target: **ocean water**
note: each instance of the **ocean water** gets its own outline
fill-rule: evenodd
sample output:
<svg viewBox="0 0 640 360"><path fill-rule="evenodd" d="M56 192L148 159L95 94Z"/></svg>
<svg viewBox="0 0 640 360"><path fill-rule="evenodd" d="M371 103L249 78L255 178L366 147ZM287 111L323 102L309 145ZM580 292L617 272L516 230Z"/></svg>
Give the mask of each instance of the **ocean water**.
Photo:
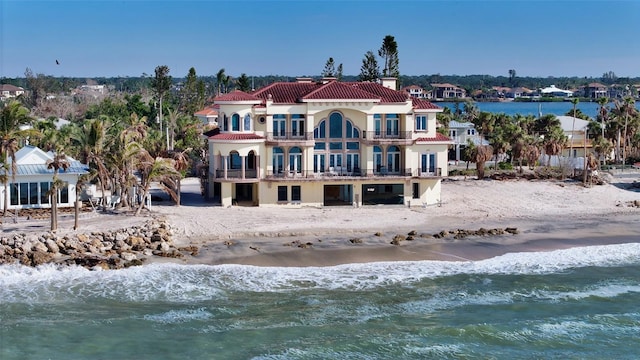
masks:
<svg viewBox="0 0 640 360"><path fill-rule="evenodd" d="M157 264L114 271L91 271L81 268L0 266L0 359L430 359L634 359L638 357L638 337L640 333L640 243L585 247L541 253L515 253L475 262L443 262L433 261L354 264L322 268L275 268L229 265L220 266Z"/></svg>

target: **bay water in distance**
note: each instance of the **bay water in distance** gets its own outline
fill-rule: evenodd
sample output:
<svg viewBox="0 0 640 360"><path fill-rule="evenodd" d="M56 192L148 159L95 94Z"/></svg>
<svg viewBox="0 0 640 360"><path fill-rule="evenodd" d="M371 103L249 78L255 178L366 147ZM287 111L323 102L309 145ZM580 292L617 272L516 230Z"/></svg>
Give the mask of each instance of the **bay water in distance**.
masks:
<svg viewBox="0 0 640 360"><path fill-rule="evenodd" d="M538 117L540 113L543 115L552 114L558 116L564 115L568 112L573 110L573 104L567 101L553 102L510 102L474 102L480 111L495 113L503 113L512 116L518 114L525 116L530 115ZM580 110L585 114L595 120L600 106L597 102L590 102L582 101L577 104L576 108ZM449 108L452 112L455 108L455 103L451 102L434 102L437 106ZM459 102L460 109L463 110L464 102ZM610 109L614 108L613 102L608 105ZM640 103L636 102L636 108L639 108Z"/></svg>
<svg viewBox="0 0 640 360"><path fill-rule="evenodd" d="M637 359L640 328L640 243L582 247L548 252L512 253L485 260L452 262L440 261L394 262L343 265L331 267L274 267L153 264L121 270L93 271L78 267L0 265L0 359L439 359Z"/></svg>

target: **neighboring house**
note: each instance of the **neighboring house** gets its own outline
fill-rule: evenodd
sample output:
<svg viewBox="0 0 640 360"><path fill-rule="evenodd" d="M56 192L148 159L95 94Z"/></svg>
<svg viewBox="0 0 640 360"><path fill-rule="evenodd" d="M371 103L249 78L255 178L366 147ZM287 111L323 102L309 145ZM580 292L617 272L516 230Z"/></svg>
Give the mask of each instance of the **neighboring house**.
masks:
<svg viewBox="0 0 640 360"><path fill-rule="evenodd" d="M35 208L50 208L50 197L46 195L52 185L54 170L47 168L47 161L53 160L54 153L46 153L36 146L27 145L15 153L17 169L14 182L10 164L9 163L8 182L9 204L8 208L12 209ZM57 177L66 183L58 192L58 207L73 207L76 200L76 190L79 176L88 173L88 167L74 159L67 157L70 167L64 171L60 169ZM0 183L0 209L4 208L5 194L5 185ZM4 170L0 170L0 174L4 175Z"/></svg>
<svg viewBox="0 0 640 360"><path fill-rule="evenodd" d="M511 98L513 99L525 97L530 97L533 95L533 91L525 87L515 87L517 88L512 88L508 89L505 93L506 98Z"/></svg>
<svg viewBox="0 0 640 360"><path fill-rule="evenodd" d="M217 119L218 121L218 113L219 105L212 105L204 108L204 109L197 112L194 115L205 125L217 126L218 124Z"/></svg>
<svg viewBox="0 0 640 360"><path fill-rule="evenodd" d="M10 84L0 84L0 98L12 98L16 97L25 93L24 89L22 87L18 87Z"/></svg>
<svg viewBox="0 0 640 360"><path fill-rule="evenodd" d="M427 101L408 97L407 93L395 90L396 78L383 78L382 83L364 82L341 82L330 80L315 82L308 79L300 79L296 82L277 82L251 93L236 91L216 97L213 102L219 106L219 128L208 137L209 169L204 187L206 197L224 206L238 205L269 206L318 206L341 205L356 206L386 204L412 206L440 203L441 179L447 175L447 150L452 140L436 132L436 115L443 109Z"/></svg>
<svg viewBox="0 0 640 360"><path fill-rule="evenodd" d="M573 92L568 90L559 89L554 85L550 85L550 86L539 90L542 96L553 97L563 97L561 98L569 97L573 96Z"/></svg>
<svg viewBox="0 0 640 360"><path fill-rule="evenodd" d="M596 99L604 97L607 97L608 90L607 86L599 83L591 83L584 87L584 97L592 99Z"/></svg>
<svg viewBox="0 0 640 360"><path fill-rule="evenodd" d="M422 99L430 99L432 95L431 92L425 91L422 87L415 85L411 85L401 89L401 91L407 92L411 97Z"/></svg>
<svg viewBox="0 0 640 360"><path fill-rule="evenodd" d="M431 84L433 88L432 92L433 94L432 98L439 99L464 98L466 97L466 91L463 89L451 84L447 83L441 84Z"/></svg>
<svg viewBox="0 0 640 360"><path fill-rule="evenodd" d="M566 159L570 159L573 168L582 169L584 164L585 149L587 155L590 153L593 146L590 139L585 139L585 135L588 128L589 121L569 116L557 116L557 118L560 122L561 127L568 140L564 147L560 156ZM541 163L546 164L548 159L546 154L543 153L540 159ZM558 166L558 160L556 157L552 157L552 166Z"/></svg>
<svg viewBox="0 0 640 360"><path fill-rule="evenodd" d="M449 136L453 141L454 145L453 149L450 150L448 160L458 162L463 160L461 154L464 149L467 145L467 140L471 140L476 146L481 145L488 145L489 143L480 136L476 130L474 124L470 122L459 122L454 120L449 122Z"/></svg>

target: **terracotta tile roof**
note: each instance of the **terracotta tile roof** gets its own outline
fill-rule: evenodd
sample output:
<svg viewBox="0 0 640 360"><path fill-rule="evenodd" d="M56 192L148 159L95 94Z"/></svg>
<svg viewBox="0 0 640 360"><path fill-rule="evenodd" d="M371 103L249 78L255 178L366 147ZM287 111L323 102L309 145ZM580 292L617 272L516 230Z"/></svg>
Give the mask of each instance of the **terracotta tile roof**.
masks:
<svg viewBox="0 0 640 360"><path fill-rule="evenodd" d="M244 101L261 100L262 104L256 104L257 107L263 107L267 100L271 99L275 104L292 104L299 103L305 100L330 100L334 99L343 100L370 100L382 103L405 103L408 98L406 92L393 90L373 82L345 82L331 81L325 84L314 82L279 82L271 84L250 94L238 91L216 97L215 101ZM414 106L419 109L440 109L429 101L422 100L417 102L413 98Z"/></svg>
<svg viewBox="0 0 640 360"><path fill-rule="evenodd" d="M226 94L222 94L214 98L214 101L218 102L221 101L261 101L261 99L255 96L239 90L235 90Z"/></svg>
<svg viewBox="0 0 640 360"><path fill-rule="evenodd" d="M262 140L265 138L263 137L255 134L249 133L219 133L217 134L209 137L210 140Z"/></svg>
<svg viewBox="0 0 640 360"><path fill-rule="evenodd" d="M206 116L210 115L214 115L218 114L219 106L220 105L214 105L212 106L208 106L201 110L195 113L194 115L198 116L199 115Z"/></svg>
<svg viewBox="0 0 640 360"><path fill-rule="evenodd" d="M275 103L290 104L299 102L300 98L309 93L321 87L323 84L305 82L303 83L297 83L277 82L260 89L253 93L254 96L263 100L267 100L270 94Z"/></svg>
<svg viewBox="0 0 640 360"><path fill-rule="evenodd" d="M360 89L371 93L376 95L380 97L382 103L401 103L406 102L408 98L406 92L393 90L383 86L380 84L372 82L354 82L349 84L351 84Z"/></svg>
<svg viewBox="0 0 640 360"><path fill-rule="evenodd" d="M442 110L442 108L428 101L421 99L416 98L412 98L412 101L414 109L438 109Z"/></svg>
<svg viewBox="0 0 640 360"><path fill-rule="evenodd" d="M342 100L354 99L361 100L374 100L377 102L381 100L381 98L375 94L358 88L355 84L358 83L343 83L335 81L332 81L302 97L305 100L341 99ZM406 100L406 95L402 97Z"/></svg>
<svg viewBox="0 0 640 360"><path fill-rule="evenodd" d="M416 139L416 142L450 142L452 141L449 137L439 133L437 133L435 137L431 137L427 138L428 137L420 138Z"/></svg>

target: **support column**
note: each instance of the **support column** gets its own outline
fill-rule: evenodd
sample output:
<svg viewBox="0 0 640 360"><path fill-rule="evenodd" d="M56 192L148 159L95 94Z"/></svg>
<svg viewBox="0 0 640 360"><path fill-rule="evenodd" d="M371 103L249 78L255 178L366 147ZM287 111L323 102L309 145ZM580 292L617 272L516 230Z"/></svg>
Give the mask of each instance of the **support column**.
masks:
<svg viewBox="0 0 640 360"><path fill-rule="evenodd" d="M229 156L222 156L223 162L223 177L226 181L228 174L228 160Z"/></svg>
<svg viewBox="0 0 640 360"><path fill-rule="evenodd" d="M241 172L241 178L244 179L245 179L246 169L246 156L240 156L241 158L241 165L242 163Z"/></svg>

